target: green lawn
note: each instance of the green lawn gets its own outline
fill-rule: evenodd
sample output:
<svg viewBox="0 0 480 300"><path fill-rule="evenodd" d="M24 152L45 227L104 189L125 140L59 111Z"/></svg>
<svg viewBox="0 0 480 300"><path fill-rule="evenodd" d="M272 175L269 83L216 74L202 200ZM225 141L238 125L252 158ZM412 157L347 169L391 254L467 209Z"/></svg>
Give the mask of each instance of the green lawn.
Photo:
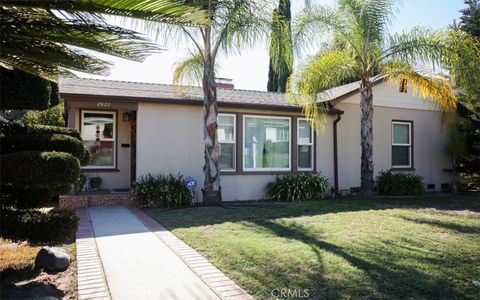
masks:
<svg viewBox="0 0 480 300"><path fill-rule="evenodd" d="M258 299L272 299L271 292L274 288L307 289L313 298L453 298L480 298L480 287L475 286L474 281L480 281L480 199L478 195L470 197L379 199L369 201L356 199L342 199L297 203L261 203L220 207L205 207L169 210L146 210L149 214L194 248L208 257L210 261Z"/></svg>

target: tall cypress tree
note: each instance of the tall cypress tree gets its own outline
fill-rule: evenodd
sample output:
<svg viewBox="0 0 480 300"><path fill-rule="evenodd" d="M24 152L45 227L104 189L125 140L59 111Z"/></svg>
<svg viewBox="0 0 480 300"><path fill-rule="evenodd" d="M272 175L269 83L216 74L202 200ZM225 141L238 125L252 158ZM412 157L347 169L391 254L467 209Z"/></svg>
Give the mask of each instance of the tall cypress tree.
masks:
<svg viewBox="0 0 480 300"><path fill-rule="evenodd" d="M475 36L480 37L480 0L464 0L465 4L469 6L468 7L459 11L462 13L460 25L460 29L470 34Z"/></svg>
<svg viewBox="0 0 480 300"><path fill-rule="evenodd" d="M466 189L475 190L480 190L480 86L477 81L477 84L469 85L462 88L467 92L460 96L460 104L457 111L458 111L459 118L457 122L459 131L465 141L465 148L459 164L459 170L467 185ZM468 7L460 11L462 14L458 28L463 31L480 38L480 0L465 0L464 2Z"/></svg>
<svg viewBox="0 0 480 300"><path fill-rule="evenodd" d="M271 39L269 51L270 56L267 89L268 91L281 92L285 92L288 78L292 72L293 62L293 50L291 38L291 5L290 0L279 0L279 7L273 11L272 18L272 24Z"/></svg>

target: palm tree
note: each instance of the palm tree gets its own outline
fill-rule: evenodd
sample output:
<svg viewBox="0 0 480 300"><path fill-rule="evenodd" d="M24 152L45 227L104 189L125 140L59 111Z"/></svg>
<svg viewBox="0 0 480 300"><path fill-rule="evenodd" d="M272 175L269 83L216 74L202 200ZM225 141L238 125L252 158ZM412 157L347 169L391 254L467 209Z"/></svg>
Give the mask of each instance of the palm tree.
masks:
<svg viewBox="0 0 480 300"><path fill-rule="evenodd" d="M217 100L217 88L215 77L218 53L222 51L225 53L238 52L243 48L254 44L267 34L270 21L263 18L269 15L273 8L270 1L238 0L229 0L219 1L211 0L207 1L190 1L194 3L205 3L200 7L208 12L211 24L204 27L191 28L183 26L169 26L162 25L159 29L166 41L185 42L191 46L190 55L183 60L177 63L174 75L174 83L178 85L184 83L201 83L204 96L203 119L204 154L205 160L204 169L204 202L215 202L221 200L220 172L218 164L219 154L219 148L216 135L218 111ZM165 30L167 26L169 30Z"/></svg>
<svg viewBox="0 0 480 300"><path fill-rule="evenodd" d="M445 110L456 108L457 96L446 76L417 70L416 63L444 67L467 61L460 73L449 73L452 79L468 76L468 72L480 73L480 48L478 40L465 33L452 30L431 30L419 28L390 36L388 28L395 15L395 0L339 0L336 8L320 5L308 7L301 11L293 23L293 42L298 48L325 34L332 36L334 43L325 46L292 76L290 90L290 98L303 103L305 113L317 123L324 118L324 106L319 103L321 92L338 85L350 78L359 78L361 121L360 127L361 141L361 194L366 197L372 197L374 184L373 153L373 97L372 84L375 76L382 76L391 81L407 82L414 92L429 100Z"/></svg>
<svg viewBox="0 0 480 300"><path fill-rule="evenodd" d="M102 74L108 70L109 64L82 50L87 49L141 62L148 55L161 49L136 32L107 24L104 14L122 17L135 18L152 21L189 25L203 25L208 23L205 13L193 6L179 3L172 0L131 0L121 1L109 0L105 1L99 0L80 1L70 0L57 1L53 0L35 1L7 0L0 0L0 20L2 28L0 32L0 67L9 68L15 68L47 79L54 80L62 73L70 73L71 70Z"/></svg>

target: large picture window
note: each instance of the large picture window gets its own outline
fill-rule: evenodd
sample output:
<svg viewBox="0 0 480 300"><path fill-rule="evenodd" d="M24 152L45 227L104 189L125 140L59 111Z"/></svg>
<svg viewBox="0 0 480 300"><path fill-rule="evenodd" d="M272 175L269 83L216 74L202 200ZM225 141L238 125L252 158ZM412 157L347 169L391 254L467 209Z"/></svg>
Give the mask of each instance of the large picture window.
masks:
<svg viewBox="0 0 480 300"><path fill-rule="evenodd" d="M307 171L309 170L313 170L313 150L314 132L312 127L311 122L306 119L302 118L297 118L297 148L298 170L303 170Z"/></svg>
<svg viewBox="0 0 480 300"><path fill-rule="evenodd" d="M396 121L392 123L392 168L412 168L412 141L411 122L400 122Z"/></svg>
<svg viewBox="0 0 480 300"><path fill-rule="evenodd" d="M116 130L116 112L100 111L82 111L81 126L81 131L83 143L85 146L91 153L91 159L89 164L85 168L97 169L108 168L115 168Z"/></svg>
<svg viewBox="0 0 480 300"><path fill-rule="evenodd" d="M291 120L287 117L246 116L244 116L243 129L243 159L245 171L258 171L281 170L287 171L291 169L290 163L291 159L290 146L290 134Z"/></svg>
<svg viewBox="0 0 480 300"><path fill-rule="evenodd" d="M235 171L236 167L235 163L236 159L236 130L235 132L236 124L236 119L234 114L219 114L217 122L218 124L217 131L217 135L218 143L220 147L219 166L221 171Z"/></svg>

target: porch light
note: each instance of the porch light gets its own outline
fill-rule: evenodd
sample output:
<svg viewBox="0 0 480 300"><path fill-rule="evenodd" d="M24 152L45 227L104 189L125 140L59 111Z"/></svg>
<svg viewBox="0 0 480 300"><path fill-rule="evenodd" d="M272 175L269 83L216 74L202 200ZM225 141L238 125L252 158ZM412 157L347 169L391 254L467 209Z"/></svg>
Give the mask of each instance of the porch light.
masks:
<svg viewBox="0 0 480 300"><path fill-rule="evenodd" d="M128 122L132 120L132 114L129 112L125 112L124 114L123 112L122 119L123 121Z"/></svg>

